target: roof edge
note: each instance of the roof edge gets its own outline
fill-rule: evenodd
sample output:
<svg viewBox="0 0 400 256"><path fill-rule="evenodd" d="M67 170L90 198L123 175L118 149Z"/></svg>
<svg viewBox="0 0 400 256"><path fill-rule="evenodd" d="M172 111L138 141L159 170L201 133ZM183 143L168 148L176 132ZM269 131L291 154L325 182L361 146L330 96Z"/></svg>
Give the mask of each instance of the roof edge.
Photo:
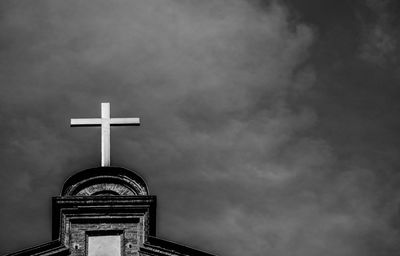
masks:
<svg viewBox="0 0 400 256"><path fill-rule="evenodd" d="M146 251L151 251L157 253L163 253L168 254L168 251L174 253L178 255L186 255L207 256L214 256L216 255L212 254L200 250L173 242L166 240L153 236L149 236L148 239L139 250Z"/></svg>
<svg viewBox="0 0 400 256"><path fill-rule="evenodd" d="M3 256L24 256L43 255L43 254L50 255L69 255L69 248L65 247L60 241L58 238L57 240L53 240L49 242L45 243L29 248L25 249L12 253L10 253Z"/></svg>

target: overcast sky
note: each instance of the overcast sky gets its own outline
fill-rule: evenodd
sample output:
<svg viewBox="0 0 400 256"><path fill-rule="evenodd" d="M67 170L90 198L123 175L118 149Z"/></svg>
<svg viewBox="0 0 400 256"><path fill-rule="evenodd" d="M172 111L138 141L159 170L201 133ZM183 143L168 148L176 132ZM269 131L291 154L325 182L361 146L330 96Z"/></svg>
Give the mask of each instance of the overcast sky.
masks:
<svg viewBox="0 0 400 256"><path fill-rule="evenodd" d="M0 175L0 255L49 241L51 237L51 197L59 195L64 180L75 172L100 165L100 128L69 128L69 119L73 117L99 117L101 102L111 102L111 115L115 117L141 117L141 127L117 127L112 129L111 164L135 170L147 180L151 193L158 196L158 236L220 255L367 256L398 255L400 250L400 120L400 58L400 2L395 0L343 0L339 1L301 0L289 1L203 0L79 1L75 0L0 1L0 160L2 164Z"/></svg>

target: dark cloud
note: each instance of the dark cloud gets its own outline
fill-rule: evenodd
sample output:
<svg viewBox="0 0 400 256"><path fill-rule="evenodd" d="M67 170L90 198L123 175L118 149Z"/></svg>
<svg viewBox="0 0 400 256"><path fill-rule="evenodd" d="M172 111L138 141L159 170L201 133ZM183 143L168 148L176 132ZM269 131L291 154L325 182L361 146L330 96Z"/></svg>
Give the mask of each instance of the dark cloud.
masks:
<svg viewBox="0 0 400 256"><path fill-rule="evenodd" d="M363 24L363 38L364 42L360 45L360 57L365 60L380 65L384 65L389 62L397 62L398 48L399 43L397 39L399 35L397 30L396 21L397 16L395 16L396 12L391 12L399 8L392 1L386 0L385 1L367 0L365 3L368 10L374 18L366 20L360 13L359 17Z"/></svg>
<svg viewBox="0 0 400 256"><path fill-rule="evenodd" d="M358 91L353 77L327 68L335 69L344 53L337 54L343 45L335 45L326 38L323 30L332 26L321 16L293 16L300 8L281 2L213 1L54 1L5 1L1 3L0 73L1 89L0 113L2 134L0 138L3 169L1 173L2 231L0 247L4 253L46 241L50 238L50 197L58 194L64 180L75 171L99 165L100 130L87 128L69 128L69 117L94 117L99 115L100 102L110 101L112 116L141 116L142 127L115 128L112 132L112 163L136 170L147 179L152 193L159 197L158 227L160 236L223 255L394 255L398 250L397 185L399 179L394 170L396 149L386 151L394 159L386 165L380 155L354 153L357 147L376 146L374 142L359 145L357 138L349 138L353 130L363 128L357 108L349 105L346 97L335 103L342 113L349 113L348 119L335 119L336 109L329 109L336 97L326 85L339 84L336 74L353 87L345 93ZM322 56L323 52L338 56L332 60ZM339 4L332 6L331 10L342 10ZM359 61L356 50L350 58ZM364 98L370 99L377 94L369 93ZM319 23L307 18L318 17ZM355 14L349 20L356 24ZM373 134L383 131L380 127Z"/></svg>

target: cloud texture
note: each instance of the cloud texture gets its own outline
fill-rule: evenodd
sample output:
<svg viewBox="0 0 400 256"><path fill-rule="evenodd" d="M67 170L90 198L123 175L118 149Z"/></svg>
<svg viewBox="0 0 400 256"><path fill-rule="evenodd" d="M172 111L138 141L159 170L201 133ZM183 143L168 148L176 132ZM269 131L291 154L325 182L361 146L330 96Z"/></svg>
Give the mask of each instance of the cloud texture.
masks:
<svg viewBox="0 0 400 256"><path fill-rule="evenodd" d="M1 91L0 112L1 124L0 151L3 164L0 189L4 210L0 214L3 228L0 243L2 253L47 241L50 236L50 197L58 194L65 179L76 171L100 165L100 134L98 129L69 128L69 117L99 117L100 102L111 101L111 115L115 117L139 116L142 120L142 127L116 128L112 130L111 162L137 171L147 179L152 194L158 195L158 227L160 236L220 255L353 255L393 255L398 249L398 225L394 225L397 201L386 196L397 192L390 186L376 194L381 185L374 171L355 166L341 166L330 144L324 138L309 135L319 120L315 109L302 99L311 93L316 80L316 72L308 57L317 33L309 26L295 20L281 2L264 3L239 0L213 1L62 1L2 1L0 75Z"/></svg>

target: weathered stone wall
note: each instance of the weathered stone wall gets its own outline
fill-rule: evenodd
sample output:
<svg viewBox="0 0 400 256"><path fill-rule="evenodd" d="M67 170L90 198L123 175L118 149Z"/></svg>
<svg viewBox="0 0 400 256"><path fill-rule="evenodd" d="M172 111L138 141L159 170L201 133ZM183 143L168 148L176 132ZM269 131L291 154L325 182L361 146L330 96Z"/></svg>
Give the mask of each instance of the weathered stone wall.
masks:
<svg viewBox="0 0 400 256"><path fill-rule="evenodd" d="M72 256L82 256L87 255L88 241L88 235L104 235L117 234L121 236L121 241L122 255L131 256L137 256L138 254L139 246L144 242L142 241L143 235L143 222L136 223L71 223L69 234L69 246Z"/></svg>

